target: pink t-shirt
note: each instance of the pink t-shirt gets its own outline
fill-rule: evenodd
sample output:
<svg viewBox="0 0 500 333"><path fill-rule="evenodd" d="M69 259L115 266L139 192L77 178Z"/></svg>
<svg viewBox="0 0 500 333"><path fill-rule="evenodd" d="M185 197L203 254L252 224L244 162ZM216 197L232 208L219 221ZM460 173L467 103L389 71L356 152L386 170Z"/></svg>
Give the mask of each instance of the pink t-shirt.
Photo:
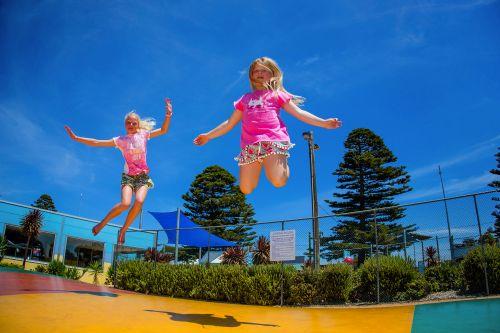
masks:
<svg viewBox="0 0 500 333"><path fill-rule="evenodd" d="M262 90L256 90L244 95L238 100L234 104L235 109L243 112L242 122L241 147L243 148L247 145L263 141L290 141L286 127L279 114L282 106L291 100L292 95L282 91Z"/></svg>
<svg viewBox="0 0 500 333"><path fill-rule="evenodd" d="M150 137L150 132L148 131L141 130L134 134L129 134L113 138L113 140L117 148L120 149L125 159L124 173L132 176L142 173L148 173L149 171L146 160L146 144Z"/></svg>

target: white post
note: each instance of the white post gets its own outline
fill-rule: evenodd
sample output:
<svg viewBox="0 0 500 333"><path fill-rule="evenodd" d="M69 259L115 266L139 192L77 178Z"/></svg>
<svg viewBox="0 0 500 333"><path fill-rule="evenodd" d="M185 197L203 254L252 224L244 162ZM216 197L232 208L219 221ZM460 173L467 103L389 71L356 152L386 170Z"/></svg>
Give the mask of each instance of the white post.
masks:
<svg viewBox="0 0 500 333"><path fill-rule="evenodd" d="M177 215L176 232L175 251L175 264L179 263L178 262L178 252L179 240L180 216L180 208L178 208L177 211Z"/></svg>

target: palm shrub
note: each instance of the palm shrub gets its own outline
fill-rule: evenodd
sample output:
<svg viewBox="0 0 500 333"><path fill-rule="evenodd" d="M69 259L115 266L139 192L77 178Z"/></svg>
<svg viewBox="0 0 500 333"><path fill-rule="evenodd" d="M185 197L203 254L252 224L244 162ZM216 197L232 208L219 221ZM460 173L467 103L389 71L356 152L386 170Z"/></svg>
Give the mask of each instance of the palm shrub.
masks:
<svg viewBox="0 0 500 333"><path fill-rule="evenodd" d="M462 278L463 274L461 265L457 264L453 262L444 262L437 265L428 267L425 269L424 274L425 280L427 281L432 292L444 291L453 290L457 290L461 289L462 285Z"/></svg>
<svg viewBox="0 0 500 333"><path fill-rule="evenodd" d="M433 246L430 246L426 248L427 264L428 267L435 266L438 264L438 261L436 257L437 251Z"/></svg>
<svg viewBox="0 0 500 333"><path fill-rule="evenodd" d="M88 269L83 269L83 271L75 267L66 267L65 274L64 272L64 277L70 279L74 280L78 280L86 273Z"/></svg>
<svg viewBox="0 0 500 333"><path fill-rule="evenodd" d="M144 260L148 262L152 262L167 263L171 261L175 258L173 254L169 253L161 252L154 248L148 248L145 253L144 256Z"/></svg>
<svg viewBox="0 0 500 333"><path fill-rule="evenodd" d="M252 252L252 262L254 265L265 264L270 264L270 243L268 239L264 236L260 236L257 242L256 247Z"/></svg>
<svg viewBox="0 0 500 333"><path fill-rule="evenodd" d="M466 255L462 262L463 274L464 280L463 291L474 293L486 291L486 286L484 272L484 265L486 262L486 269L488 277L488 284L490 293L500 293L500 250L497 246L485 245L484 248L484 256L483 253L483 249L480 247L475 248Z"/></svg>
<svg viewBox="0 0 500 333"><path fill-rule="evenodd" d="M23 261L23 268L25 268L27 255L28 253L29 245L32 239L36 239L37 238L41 228L43 220L43 215L40 210L34 209L29 212L28 214L23 217L21 221L21 225L22 233L27 237L27 241Z"/></svg>
<svg viewBox="0 0 500 333"><path fill-rule="evenodd" d="M242 248L238 246L234 247L230 247L225 250L222 255L222 264L226 265L231 264L246 265L246 251Z"/></svg>
<svg viewBox="0 0 500 333"><path fill-rule="evenodd" d="M98 280L99 274L103 272L103 269L101 264L97 261L93 261L87 268L90 272L90 273L93 278L93 282L94 284L98 284Z"/></svg>
<svg viewBox="0 0 500 333"><path fill-rule="evenodd" d="M377 301L377 266L379 267L380 293L380 301L389 301L394 300L397 294L406 291L408 285L416 280L419 275L418 271L414 268L410 262L400 257L384 256L373 257L365 261L358 271L359 277L359 284L357 288L355 297L365 301Z"/></svg>

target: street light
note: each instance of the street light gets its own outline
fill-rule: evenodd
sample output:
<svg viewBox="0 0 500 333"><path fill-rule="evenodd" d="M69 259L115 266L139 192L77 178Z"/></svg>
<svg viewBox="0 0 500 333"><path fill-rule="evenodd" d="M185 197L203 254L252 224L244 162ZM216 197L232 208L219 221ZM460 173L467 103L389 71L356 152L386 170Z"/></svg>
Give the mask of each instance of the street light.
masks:
<svg viewBox="0 0 500 333"><path fill-rule="evenodd" d="M315 163L314 150L318 150L319 146L316 144L314 144L312 131L302 133L304 139L308 142L309 150L310 171L311 185L312 217L313 215L313 236L314 258L314 269L317 270L320 268L320 239L319 228L318 213L317 190L316 184Z"/></svg>

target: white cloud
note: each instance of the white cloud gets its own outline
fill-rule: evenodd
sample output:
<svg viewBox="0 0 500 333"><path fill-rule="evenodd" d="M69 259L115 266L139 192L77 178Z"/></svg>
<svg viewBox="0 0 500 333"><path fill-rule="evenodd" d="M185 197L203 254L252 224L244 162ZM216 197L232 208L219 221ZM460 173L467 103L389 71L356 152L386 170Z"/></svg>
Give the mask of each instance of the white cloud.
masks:
<svg viewBox="0 0 500 333"><path fill-rule="evenodd" d="M486 171L484 174L463 179L453 179L445 184L445 192L447 196L469 193L488 187L486 185L495 179L496 176ZM410 192L405 194L400 197L403 202L413 201L417 199L442 197L442 189L440 185L437 186Z"/></svg>
<svg viewBox="0 0 500 333"><path fill-rule="evenodd" d="M23 110L19 108L8 108L0 105L0 116L9 126L5 128L6 134L4 141L6 145L2 150L5 159L16 160L38 168L42 173L46 177L61 185L66 185L70 184L70 180L77 176L85 163L75 156L75 154L61 145L50 131L43 127L24 115ZM61 126L61 136L64 130Z"/></svg>
<svg viewBox="0 0 500 333"><path fill-rule="evenodd" d="M443 168L449 167L458 164L483 156L491 154L491 151L497 147L500 141L500 134L488 140L480 143L479 143L471 147L466 151L442 161L418 168L414 170L410 170L409 173L413 178L418 177L432 173L437 172L439 166Z"/></svg>
<svg viewBox="0 0 500 333"><path fill-rule="evenodd" d="M226 86L223 90L225 94L229 92L232 88L238 84L247 73L247 70L245 69L241 69L243 70L238 71L238 77L232 82Z"/></svg>
<svg viewBox="0 0 500 333"><path fill-rule="evenodd" d="M319 57L315 55L316 56L309 57L303 60L298 61L296 64L298 66L307 66L312 64L316 62L320 59Z"/></svg>

